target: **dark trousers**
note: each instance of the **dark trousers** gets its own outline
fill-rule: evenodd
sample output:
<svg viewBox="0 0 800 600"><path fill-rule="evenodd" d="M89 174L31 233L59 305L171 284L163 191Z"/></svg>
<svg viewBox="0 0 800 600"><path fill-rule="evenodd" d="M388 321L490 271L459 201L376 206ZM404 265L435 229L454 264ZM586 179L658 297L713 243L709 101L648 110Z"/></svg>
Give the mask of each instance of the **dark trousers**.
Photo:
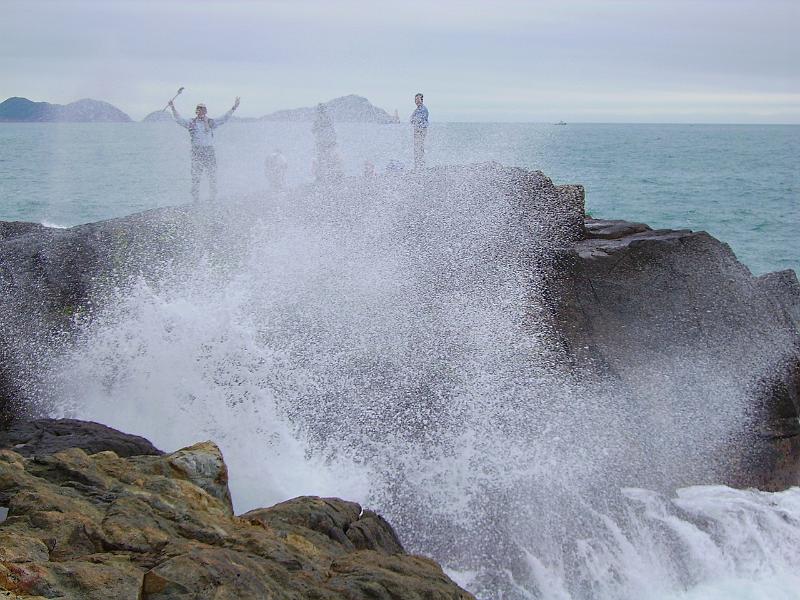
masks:
<svg viewBox="0 0 800 600"><path fill-rule="evenodd" d="M424 145L427 132L427 128L414 127L414 168L420 168L424 167L425 161L425 150Z"/></svg>
<svg viewBox="0 0 800 600"><path fill-rule="evenodd" d="M191 191L194 201L199 201L199 193L201 176L204 171L207 173L209 181L210 197L213 201L216 197L217 189L216 168L217 168L214 146L196 146L192 148L191 173L192 184Z"/></svg>

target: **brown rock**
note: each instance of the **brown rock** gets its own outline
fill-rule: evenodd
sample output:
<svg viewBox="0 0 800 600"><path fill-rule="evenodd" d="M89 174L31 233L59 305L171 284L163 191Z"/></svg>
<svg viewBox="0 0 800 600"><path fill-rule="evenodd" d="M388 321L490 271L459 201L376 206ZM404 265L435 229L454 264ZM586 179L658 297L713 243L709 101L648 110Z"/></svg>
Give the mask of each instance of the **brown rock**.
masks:
<svg viewBox="0 0 800 600"><path fill-rule="evenodd" d="M432 560L406 555L391 526L378 515L348 501L310 497L299 498L237 517L232 514L226 467L219 449L208 441L167 455L121 458L109 450L91 455L76 448L29 460L9 450L0 450L0 500L9 507L8 518L0 524L0 589L19 599L52 598L170 600L195 599L355 600L370 598L462 599L472 597L455 585Z"/></svg>
<svg viewBox="0 0 800 600"><path fill-rule="evenodd" d="M259 557L232 550L219 548L210 548L192 552L172 558L145 574L143 583L141 600L188 600L200 597L211 597L211 589L215 600L260 600L266 598L291 598L299 600L305 598L296 591L283 590L271 575L268 563ZM205 591L208 595L197 595Z"/></svg>

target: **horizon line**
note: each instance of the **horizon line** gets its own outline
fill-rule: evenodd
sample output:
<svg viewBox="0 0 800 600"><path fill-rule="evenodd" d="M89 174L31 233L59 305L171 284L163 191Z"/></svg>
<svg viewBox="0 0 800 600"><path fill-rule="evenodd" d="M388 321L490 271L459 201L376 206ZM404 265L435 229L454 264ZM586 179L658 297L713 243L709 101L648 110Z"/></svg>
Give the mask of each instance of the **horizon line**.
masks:
<svg viewBox="0 0 800 600"><path fill-rule="evenodd" d="M551 125L556 126L579 125L633 125L720 126L800 126L800 122L749 122L684 121L568 121L561 123L549 121L511 121L473 120L467 121L461 120L449 121L442 120L438 121L431 121L431 125L440 124L446 125L477 124L508 125ZM24 121L0 120L0 125L69 125L73 124L82 125L117 125L140 124L145 123L144 119L132 119L128 121ZM249 117L235 116L232 124L236 124L236 120L245 121L256 121L268 123L310 123L311 121L265 119L261 117ZM395 125L409 125L405 122L395 123L383 123L364 121L337 121L340 123L388 126ZM152 121L148 124L163 124L165 121Z"/></svg>
<svg viewBox="0 0 800 600"><path fill-rule="evenodd" d="M756 121L712 121L707 120L687 121L665 120L648 121L642 120L623 121L619 120L608 121L582 120L570 120L565 124L621 125L748 125L761 126L765 125L784 126L800 125L800 120L793 122ZM32 100L24 96L14 96L4 99L0 104L15 98L24 99L30 102L52 104L60 106L65 106L84 100L88 100L105 103L118 110L134 122L142 122L148 115L159 112L159 108L149 112L143 117L136 119L113 103L106 100L99 100L88 96L63 104L48 101ZM558 124L548 120L482 120L446 120L432 121L432 123L453 124L475 124L479 123L496 124ZM261 120L278 112L291 111L313 107L313 105L290 108L282 108L256 116L245 116L235 115L234 118L245 120ZM342 98L353 96L363 98L373 107L390 115L390 112L374 104L365 96L355 93L351 93L320 102L327 103ZM0 124L5 123L35 123L38 121L8 121L0 120ZM60 123L56 121L41 121L45 123ZM370 123L366 121L350 121L353 122ZM294 122L276 120L273 122ZM82 123L96 123L90 120Z"/></svg>

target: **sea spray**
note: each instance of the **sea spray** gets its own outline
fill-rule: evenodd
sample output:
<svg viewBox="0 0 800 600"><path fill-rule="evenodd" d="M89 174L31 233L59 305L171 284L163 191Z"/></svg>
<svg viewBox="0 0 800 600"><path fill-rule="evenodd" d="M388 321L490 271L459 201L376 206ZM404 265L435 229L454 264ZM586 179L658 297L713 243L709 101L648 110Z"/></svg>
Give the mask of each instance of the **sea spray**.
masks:
<svg viewBox="0 0 800 600"><path fill-rule="evenodd" d="M625 380L586 376L574 370L550 322L543 285L569 241L568 210L547 178L485 165L314 186L279 195L248 198L231 207L199 207L191 230L196 242L167 269L131 278L132 284L105 292L74 343L64 350L52 375L53 405L68 415L94 419L148 437L167 450L208 437L220 443L230 466L234 499L238 512L300 494L336 495L360 501L388 516L410 550L432 555L455 571L472 574L469 585L484 598L638 598L677 593L721 578L742 576L729 536L707 537L709 565L694 569L685 530L695 526L687 507L658 495L676 483L711 481L722 469L715 459L736 443L747 416L748 373L735 377L702 359L701 348L685 348L671 361L636 357ZM769 536L780 521L765 519L750 534ZM793 557L779 554L775 570L792 567ZM620 492L621 488L645 485L660 492ZM756 508L769 513L769 499Z"/></svg>

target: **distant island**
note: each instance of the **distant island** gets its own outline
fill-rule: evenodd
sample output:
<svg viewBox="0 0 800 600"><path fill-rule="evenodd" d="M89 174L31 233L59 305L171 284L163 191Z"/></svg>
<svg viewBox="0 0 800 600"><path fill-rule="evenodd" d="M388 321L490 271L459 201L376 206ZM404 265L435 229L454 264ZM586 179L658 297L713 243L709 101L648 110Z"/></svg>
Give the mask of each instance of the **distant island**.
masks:
<svg viewBox="0 0 800 600"><path fill-rule="evenodd" d="M336 98L322 103L335 122L345 122L380 123L384 124L399 122L399 118L391 115L385 110L370 103L368 99L353 94ZM317 108L314 106L280 110L258 118L231 116L231 122L275 121L290 122L310 122L314 120ZM171 114L167 111L158 110L147 115L141 122L173 122Z"/></svg>
<svg viewBox="0 0 800 600"><path fill-rule="evenodd" d="M65 105L37 102L21 97L11 97L0 104L0 122L132 122L131 118L124 112L107 102L90 99L84 99ZM353 94L336 98L322 103L334 121L387 124L400 122L397 113L393 116L383 109L374 105L366 98ZM280 110L258 118L246 117L232 117L236 121L261 121L312 122L318 109L314 106ZM158 110L150 113L142 119L142 122L172 122L172 116L169 111Z"/></svg>
<svg viewBox="0 0 800 600"><path fill-rule="evenodd" d="M337 122L393 123L398 122L398 119L390 115L385 110L370 103L368 99L360 96L351 94L346 96L336 98L323 103L332 119ZM281 110L261 117L261 120L270 121L281 121L298 122L313 121L316 111L316 107L304 107L300 108Z"/></svg>
<svg viewBox="0 0 800 600"><path fill-rule="evenodd" d="M163 110L158 110L150 113L142 119L142 122L173 122L174 120L170 112Z"/></svg>
<svg viewBox="0 0 800 600"><path fill-rule="evenodd" d="M11 97L0 104L0 122L131 122L132 120L127 114L107 102L90 99L84 99L65 105L37 102L21 97Z"/></svg>

